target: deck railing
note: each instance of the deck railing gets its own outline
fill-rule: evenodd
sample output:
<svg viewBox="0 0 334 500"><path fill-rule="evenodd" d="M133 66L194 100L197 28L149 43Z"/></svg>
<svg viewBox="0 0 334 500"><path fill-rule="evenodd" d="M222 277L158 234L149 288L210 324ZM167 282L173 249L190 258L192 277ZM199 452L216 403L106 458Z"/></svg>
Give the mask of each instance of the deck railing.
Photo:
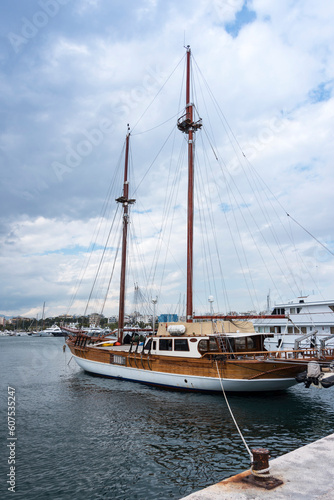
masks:
<svg viewBox="0 0 334 500"><path fill-rule="evenodd" d="M312 359L317 359L329 361L334 360L334 349L332 348L321 349L313 348L308 349L271 351L227 352L218 353L210 352L205 353L204 356L208 356L216 359L217 357L232 360L248 360L252 359L257 360L288 361L308 361Z"/></svg>

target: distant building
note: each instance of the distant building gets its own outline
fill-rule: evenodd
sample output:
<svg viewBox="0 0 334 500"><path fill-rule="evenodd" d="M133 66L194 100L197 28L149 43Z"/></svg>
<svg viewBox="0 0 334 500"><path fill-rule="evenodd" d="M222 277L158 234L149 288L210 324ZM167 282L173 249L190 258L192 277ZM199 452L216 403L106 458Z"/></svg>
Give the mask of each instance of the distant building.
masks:
<svg viewBox="0 0 334 500"><path fill-rule="evenodd" d="M89 322L90 326L99 326L101 319L105 318L104 317L103 315L96 313L92 313L94 314L89 315Z"/></svg>

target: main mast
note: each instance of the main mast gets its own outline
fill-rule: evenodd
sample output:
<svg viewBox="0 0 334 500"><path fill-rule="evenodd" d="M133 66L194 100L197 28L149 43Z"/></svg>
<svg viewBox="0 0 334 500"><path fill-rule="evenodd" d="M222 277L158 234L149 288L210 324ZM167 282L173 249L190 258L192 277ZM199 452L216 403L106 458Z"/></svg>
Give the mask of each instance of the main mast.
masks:
<svg viewBox="0 0 334 500"><path fill-rule="evenodd" d="M119 203L122 203L123 209L123 224L122 247L121 273L120 282L119 314L118 321L118 342L122 343L123 339L124 329L125 301L126 270L127 248L127 232L129 220L129 204L135 203L135 199L129 199L129 186L128 175L129 155L129 151L130 129L128 124L128 132L126 137L125 154L124 176L123 193L124 195L115 200Z"/></svg>
<svg viewBox="0 0 334 500"><path fill-rule="evenodd" d="M187 295L186 318L187 322L192 322L193 318L193 231L194 209L194 132L202 126L201 121L193 122L193 109L194 105L191 101L190 89L191 81L191 51L190 46L187 46L187 57L186 66L187 70L186 79L186 113L178 121L177 127L184 133L188 135L188 189L187 244Z"/></svg>

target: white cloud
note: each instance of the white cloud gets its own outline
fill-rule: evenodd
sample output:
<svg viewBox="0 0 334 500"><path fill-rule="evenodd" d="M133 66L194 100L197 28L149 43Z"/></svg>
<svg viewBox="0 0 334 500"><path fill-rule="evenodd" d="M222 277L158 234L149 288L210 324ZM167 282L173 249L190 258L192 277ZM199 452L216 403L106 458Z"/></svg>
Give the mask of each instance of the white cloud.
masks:
<svg viewBox="0 0 334 500"><path fill-rule="evenodd" d="M243 5L242 0L161 3L154 0L115 8L109 3L91 0L67 6L16 55L12 54L2 66L1 87L0 157L3 183L2 254L2 312L12 314L32 312L46 299L50 313L65 312L95 229L102 204L119 159L128 121L133 129L132 148L137 203L135 209L146 214L132 214L138 251L150 265L142 282L152 277L157 238L162 222L168 229L160 250L165 270L157 266L155 290L161 290L160 307L173 308L184 294L184 270L186 182L182 183L177 196L169 200L170 206L179 206L163 218L161 210L173 178L168 179L170 164L165 150L144 178L160 148L163 134L169 132L176 120L175 114L184 104L184 95L178 90L183 68L181 64L157 97L158 90L184 55L183 42L191 44L196 63L204 74L241 147L236 161L234 150L218 118L207 119L204 103L199 107L212 142L211 127L216 131L213 145L226 162L211 180L204 176L210 150L205 155L200 137L196 143L202 177L200 181L203 225L206 206L204 192L208 193L215 217L218 246L222 253L220 263L215 256L215 241L208 235L204 244L197 239L196 298L202 310L208 309L207 294L215 294L214 285L201 282L202 272L218 276L222 267L232 309L244 310L258 305L275 282L277 296L291 296L298 280L308 291L316 287L304 267L317 276L317 283L324 294L332 294L333 259L324 257L314 241L288 218L271 193L289 213L319 239L333 248L331 207L333 187L332 174L333 142L331 135L334 114L332 92L334 78L332 17L334 6L327 3L252 0L246 6L257 15L240 26L239 35L234 37L225 30L226 24L236 22ZM101 251L99 246L95 262L91 262L75 307L83 308ZM301 257L306 263L297 280L283 278L283 271L294 266ZM220 277L216 284L215 306L226 310L223 287ZM108 307L111 313L117 311L117 293L115 284ZM122 159L118 167L120 179L113 191L113 199L121 194ZM181 156L175 146L172 167L181 169ZM243 157L242 150L269 188L269 192ZM108 119L112 125L100 135L91 136ZM170 118L170 122L152 131L154 136L136 134L155 127ZM204 253L212 255L212 265L204 266ZM274 230L286 255L284 259L277 247ZM54 163L65 167L63 174L56 175ZM202 82L196 98L200 101L206 85ZM138 275L139 258L129 268ZM296 250L288 236L294 231ZM236 236L234 246L227 223ZM205 228L196 225L197 238ZM235 245L239 247L239 259L234 257ZM244 243L245 253L240 248L240 240Z"/></svg>

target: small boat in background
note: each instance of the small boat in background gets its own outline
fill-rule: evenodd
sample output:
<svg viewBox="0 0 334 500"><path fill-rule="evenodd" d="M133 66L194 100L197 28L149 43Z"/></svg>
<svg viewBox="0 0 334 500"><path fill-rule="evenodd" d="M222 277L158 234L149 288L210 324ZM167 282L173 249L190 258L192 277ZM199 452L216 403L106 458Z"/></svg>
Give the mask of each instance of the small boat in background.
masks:
<svg viewBox="0 0 334 500"><path fill-rule="evenodd" d="M253 320L255 331L265 335L264 345L268 350L283 349L311 348L320 347L322 342L331 347L334 347L334 300L325 300L310 296L301 296L294 300L284 303L276 304L271 313L267 316L263 315L258 318Z"/></svg>
<svg viewBox="0 0 334 500"><path fill-rule="evenodd" d="M55 337L64 336L64 334L60 327L57 325L55 324L50 327L35 333L34 335L36 336L45 337Z"/></svg>

